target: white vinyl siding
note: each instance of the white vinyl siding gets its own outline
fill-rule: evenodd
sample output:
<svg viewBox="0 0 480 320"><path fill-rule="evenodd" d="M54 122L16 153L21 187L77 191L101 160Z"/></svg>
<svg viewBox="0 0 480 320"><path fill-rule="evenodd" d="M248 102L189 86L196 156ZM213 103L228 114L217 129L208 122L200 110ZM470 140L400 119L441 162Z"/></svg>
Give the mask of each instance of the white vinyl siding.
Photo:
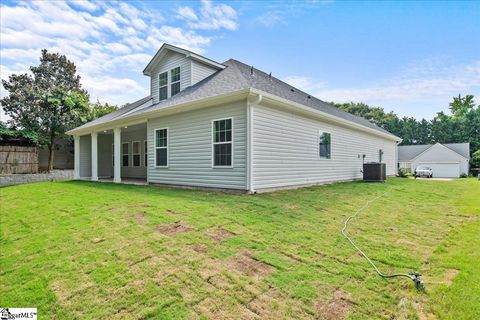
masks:
<svg viewBox="0 0 480 320"><path fill-rule="evenodd" d="M148 120L148 155L150 163L154 163L154 130L158 128L164 128L168 126L169 139L168 144L168 170L148 166L148 179L150 183L237 189L246 190L246 101L206 108ZM212 121L220 118L233 118L233 152L234 156L232 160L233 168L212 168Z"/></svg>
<svg viewBox="0 0 480 320"><path fill-rule="evenodd" d="M213 74L213 73L217 72L217 69L213 68L202 63L194 60L192 60L191 63L191 85L193 85L206 78Z"/></svg>
<svg viewBox="0 0 480 320"><path fill-rule="evenodd" d="M180 67L180 90L184 90L186 88L191 85L191 74L190 59L185 56L185 55L174 52L167 52L160 62L154 69L151 75L151 95L153 99L153 103L159 102L159 74L165 72L171 73L169 72L175 68ZM168 97L170 97L170 84L168 87Z"/></svg>
<svg viewBox="0 0 480 320"><path fill-rule="evenodd" d="M87 177L91 177L91 164L92 160L91 155L91 136L89 135L80 136L80 177L83 178Z"/></svg>
<svg viewBox="0 0 480 320"><path fill-rule="evenodd" d="M366 155L365 162L378 161L378 150L383 149L388 175L394 175L396 170L395 155L395 142L378 136L349 128L333 123L313 119L309 116L305 116L289 111L283 111L275 107L255 106L252 109L252 138L253 142L252 149L253 165L252 169L253 187L257 189L263 189L299 185L304 185L362 178L362 154ZM331 133L331 161L319 161L318 136L319 131Z"/></svg>

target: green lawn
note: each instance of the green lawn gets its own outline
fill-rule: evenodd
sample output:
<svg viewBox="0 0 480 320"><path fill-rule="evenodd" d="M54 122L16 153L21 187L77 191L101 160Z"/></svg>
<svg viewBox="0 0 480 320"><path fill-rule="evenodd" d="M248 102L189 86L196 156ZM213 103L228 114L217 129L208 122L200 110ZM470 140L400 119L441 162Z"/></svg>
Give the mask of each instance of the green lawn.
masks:
<svg viewBox="0 0 480 320"><path fill-rule="evenodd" d="M287 318L362 319L371 318L394 319L480 319L480 182L474 179L438 181L393 178L384 184L355 182L321 186L250 196L177 189L81 182L51 182L0 188L1 219L0 258L0 307L38 307L39 319L130 319L209 318L276 319ZM344 219L367 201L386 191L391 185L393 190L353 220L349 230L358 243L385 272L419 270L424 276L426 293L418 293L409 279L385 280L376 275L365 260L353 249L340 232Z"/></svg>

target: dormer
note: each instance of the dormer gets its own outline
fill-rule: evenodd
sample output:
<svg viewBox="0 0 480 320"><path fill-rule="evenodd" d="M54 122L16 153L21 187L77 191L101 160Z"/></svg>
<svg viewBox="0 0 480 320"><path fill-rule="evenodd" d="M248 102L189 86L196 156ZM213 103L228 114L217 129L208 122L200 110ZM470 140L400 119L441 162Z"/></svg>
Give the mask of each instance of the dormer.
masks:
<svg viewBox="0 0 480 320"><path fill-rule="evenodd" d="M151 96L153 99L153 103L157 103L161 101L169 98L202 80L206 78L219 70L224 69L224 65L184 49L179 48L165 43L158 51L143 71L144 75L150 76Z"/></svg>

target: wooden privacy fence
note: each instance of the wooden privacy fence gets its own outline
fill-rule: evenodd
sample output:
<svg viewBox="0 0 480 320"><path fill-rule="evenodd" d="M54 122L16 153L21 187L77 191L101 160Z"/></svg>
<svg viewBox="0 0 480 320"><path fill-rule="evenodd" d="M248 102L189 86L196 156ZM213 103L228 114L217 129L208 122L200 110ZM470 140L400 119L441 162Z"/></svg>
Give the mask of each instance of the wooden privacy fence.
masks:
<svg viewBox="0 0 480 320"><path fill-rule="evenodd" d="M36 147L26 146L12 146L0 145L0 174L19 173L38 173L38 153Z"/></svg>

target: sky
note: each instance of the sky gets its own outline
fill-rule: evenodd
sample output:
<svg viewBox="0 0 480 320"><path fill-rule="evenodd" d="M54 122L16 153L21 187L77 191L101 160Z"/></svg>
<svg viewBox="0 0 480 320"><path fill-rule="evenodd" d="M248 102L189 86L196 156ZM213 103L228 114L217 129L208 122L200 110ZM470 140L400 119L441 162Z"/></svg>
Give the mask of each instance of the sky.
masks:
<svg viewBox="0 0 480 320"><path fill-rule="evenodd" d="M431 119L441 110L448 111L448 105L454 95L474 94L480 104L480 1L420 2L286 1L147 1L143 2L73 1L56 1L14 2L1 0L0 11L0 76L6 80L10 74L28 72L29 66L38 64L42 47L65 55L76 64L83 86L90 94L91 100L122 105L149 95L149 78L141 72L164 42L191 50L219 62L234 58L273 75L325 101L344 102L362 102L394 112L401 116ZM8 94L2 87L1 96Z"/></svg>

